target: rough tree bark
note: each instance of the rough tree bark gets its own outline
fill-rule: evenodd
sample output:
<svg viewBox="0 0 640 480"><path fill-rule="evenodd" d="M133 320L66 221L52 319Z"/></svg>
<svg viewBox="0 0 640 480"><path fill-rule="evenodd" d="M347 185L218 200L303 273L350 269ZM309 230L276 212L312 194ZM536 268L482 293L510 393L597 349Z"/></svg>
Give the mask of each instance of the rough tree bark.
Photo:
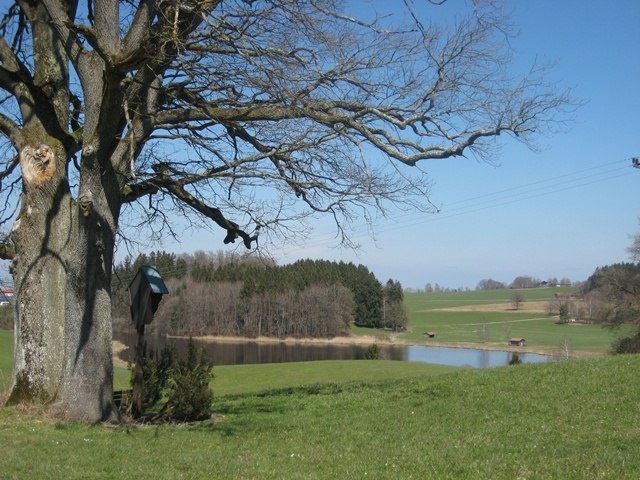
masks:
<svg viewBox="0 0 640 480"><path fill-rule="evenodd" d="M71 230L71 201L69 190L58 171L65 169L64 149L60 147L56 149L36 141L43 135L29 135L39 147L23 146L20 156L24 181L22 208L11 235L16 249L20 253L13 258L13 271L15 285L18 295L15 305L15 350L14 383L9 403L17 403L33 397L47 402L55 397L62 374L62 364L66 313L65 308L68 243L67 235Z"/></svg>

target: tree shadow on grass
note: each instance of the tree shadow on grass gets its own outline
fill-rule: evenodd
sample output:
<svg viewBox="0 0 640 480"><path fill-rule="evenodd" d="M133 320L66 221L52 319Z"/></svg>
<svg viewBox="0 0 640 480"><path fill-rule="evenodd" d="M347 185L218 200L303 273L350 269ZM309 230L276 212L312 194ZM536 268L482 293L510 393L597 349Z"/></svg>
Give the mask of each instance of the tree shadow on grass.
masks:
<svg viewBox="0 0 640 480"><path fill-rule="evenodd" d="M202 429L213 432L217 431L226 436L234 435L241 431L250 431L256 428L255 415L274 415L286 417L305 408L305 397L312 395L333 395L344 391L346 386L335 384L314 384L311 385L268 390L260 393L231 395L222 397L213 403L214 420L191 425L193 428ZM227 423L227 417L233 417L233 420ZM347 388L354 388L355 384Z"/></svg>

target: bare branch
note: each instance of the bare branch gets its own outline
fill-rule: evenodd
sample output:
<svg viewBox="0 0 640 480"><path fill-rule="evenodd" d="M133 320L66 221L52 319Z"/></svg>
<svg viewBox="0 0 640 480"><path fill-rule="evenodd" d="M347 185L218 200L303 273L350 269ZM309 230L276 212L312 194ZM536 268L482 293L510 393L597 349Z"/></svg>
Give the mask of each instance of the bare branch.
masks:
<svg viewBox="0 0 640 480"><path fill-rule="evenodd" d="M257 234L251 236L239 228L238 224L225 218L221 211L217 208L209 206L196 198L180 186L168 180L164 180L163 188L174 196L194 209L212 220L219 226L227 231L227 235L224 240L224 244L233 243L239 237L242 239L246 248L251 248L251 243L257 240Z"/></svg>
<svg viewBox="0 0 640 480"><path fill-rule="evenodd" d="M155 0L142 0L135 13L133 20L123 41L120 56L119 63L130 63L132 59L139 57L144 47L143 47L149 33L151 23L155 13L154 8Z"/></svg>
<svg viewBox="0 0 640 480"><path fill-rule="evenodd" d="M78 59L84 50L79 40L69 27L73 24L74 19L70 17L69 12L64 10L64 4L56 0L42 0L42 3L46 9L54 27L62 41L63 46L67 52L69 59L77 65Z"/></svg>
<svg viewBox="0 0 640 480"><path fill-rule="evenodd" d="M2 114L0 114L0 133L1 133L10 140L13 145L17 146L22 144L22 136L20 126L16 124L13 120Z"/></svg>
<svg viewBox="0 0 640 480"><path fill-rule="evenodd" d="M28 87L32 87L33 80L25 65L21 62L11 49L11 48L3 37L0 37L0 61L3 65L0 68L0 87L18 98L24 98L28 95L25 91Z"/></svg>

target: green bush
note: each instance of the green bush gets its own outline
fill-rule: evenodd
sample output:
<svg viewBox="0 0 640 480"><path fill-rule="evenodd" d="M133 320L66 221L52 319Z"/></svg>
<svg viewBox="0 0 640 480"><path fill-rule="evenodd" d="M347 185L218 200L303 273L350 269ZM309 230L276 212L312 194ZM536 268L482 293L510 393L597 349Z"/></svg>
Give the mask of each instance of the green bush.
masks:
<svg viewBox="0 0 640 480"><path fill-rule="evenodd" d="M210 409L213 399L213 393L209 387L210 382L213 377L213 365L206 361L202 351L197 355L193 341L189 341L187 359L173 364L165 389L166 402L160 412L160 418L185 421L199 420L210 417Z"/></svg>
<svg viewBox="0 0 640 480"><path fill-rule="evenodd" d="M612 349L614 354L619 354L640 353L640 331L634 335L628 337L624 337L619 339L614 342Z"/></svg>
<svg viewBox="0 0 640 480"><path fill-rule="evenodd" d="M210 408L214 397L209 385L213 377L213 365L206 360L202 352L198 354L191 338L188 345L187 359L183 360L178 360L174 350L167 346L157 354L152 351L143 351L143 409L148 413L147 418L158 420L192 421L210 417ZM135 373L132 369L131 383L134 383Z"/></svg>
<svg viewBox="0 0 640 480"><path fill-rule="evenodd" d="M569 322L570 318L569 306L565 303L562 303L559 307L559 323L564 324Z"/></svg>
<svg viewBox="0 0 640 480"><path fill-rule="evenodd" d="M370 345L367 349L365 353L365 359L370 360L376 360L380 358L381 349L380 349L379 345L375 343Z"/></svg>
<svg viewBox="0 0 640 480"><path fill-rule="evenodd" d="M152 351L146 352L147 347L145 343L143 354L143 379L144 383L143 396L143 404L150 407L157 404L163 398L163 392L168 382L175 359L175 351L166 345L159 353ZM132 371L131 384L133 387L135 379L135 371Z"/></svg>

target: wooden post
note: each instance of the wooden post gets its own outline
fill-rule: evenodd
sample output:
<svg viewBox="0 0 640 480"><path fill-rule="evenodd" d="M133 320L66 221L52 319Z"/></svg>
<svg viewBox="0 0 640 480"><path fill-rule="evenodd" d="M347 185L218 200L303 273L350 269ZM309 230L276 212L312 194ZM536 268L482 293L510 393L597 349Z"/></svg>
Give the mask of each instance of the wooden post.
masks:
<svg viewBox="0 0 640 480"><path fill-rule="evenodd" d="M134 383L133 385L132 414L135 419L142 417L144 410L143 398L144 384L143 370L144 354L144 323L143 323L137 327L137 339L135 351Z"/></svg>
<svg viewBox="0 0 640 480"><path fill-rule="evenodd" d="M135 356L134 383L133 387L132 410L133 418L141 418L144 412L144 380L143 369L145 344L144 339L145 325L152 321L163 295L169 293L158 271L154 267L142 266L129 286L131 316L137 332Z"/></svg>

